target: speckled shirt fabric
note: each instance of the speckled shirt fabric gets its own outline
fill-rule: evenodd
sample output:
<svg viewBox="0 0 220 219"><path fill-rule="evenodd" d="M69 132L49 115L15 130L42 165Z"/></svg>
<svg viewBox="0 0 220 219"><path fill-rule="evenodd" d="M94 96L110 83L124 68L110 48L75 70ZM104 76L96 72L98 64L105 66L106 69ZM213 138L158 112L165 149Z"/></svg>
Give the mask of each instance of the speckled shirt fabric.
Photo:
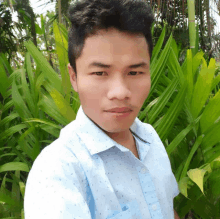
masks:
<svg viewBox="0 0 220 219"><path fill-rule="evenodd" d="M60 137L42 150L38 157L36 158L30 171L27 180L24 201L24 209L25 219L152 219L174 219L173 202L173 198L179 194L178 185L172 172L170 162L164 146L154 128L149 124L143 123L136 117L130 129L135 139L140 160L136 158L130 150L117 143L109 137L92 121L86 115L80 105L76 119L61 130Z"/></svg>

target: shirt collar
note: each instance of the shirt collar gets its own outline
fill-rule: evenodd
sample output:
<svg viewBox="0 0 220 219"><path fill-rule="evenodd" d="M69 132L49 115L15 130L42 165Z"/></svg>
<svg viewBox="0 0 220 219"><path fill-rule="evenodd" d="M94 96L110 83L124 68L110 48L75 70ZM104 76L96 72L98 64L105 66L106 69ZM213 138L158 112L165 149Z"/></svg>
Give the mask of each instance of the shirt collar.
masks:
<svg viewBox="0 0 220 219"><path fill-rule="evenodd" d="M68 132L71 136L71 132L75 130L76 134L78 134L83 142L84 142L89 151L91 155L104 151L114 146L117 146L120 150L125 151L129 150L124 147L119 146L119 144L112 139L100 128L85 114L82 108L82 106L81 105L77 113L76 119L69 124L61 130L60 136L65 136ZM136 117L133 123L130 128L131 132L142 141L142 142L151 144L152 143L152 139L150 133L146 129L141 121Z"/></svg>

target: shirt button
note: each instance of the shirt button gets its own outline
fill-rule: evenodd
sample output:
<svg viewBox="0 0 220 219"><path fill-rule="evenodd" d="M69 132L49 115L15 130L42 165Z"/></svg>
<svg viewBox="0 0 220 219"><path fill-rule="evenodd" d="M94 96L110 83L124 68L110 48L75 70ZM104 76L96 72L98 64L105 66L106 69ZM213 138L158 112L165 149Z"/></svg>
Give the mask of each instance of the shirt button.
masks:
<svg viewBox="0 0 220 219"><path fill-rule="evenodd" d="M152 208L154 211L157 210L157 206L158 205L154 204L153 203Z"/></svg>
<svg viewBox="0 0 220 219"><path fill-rule="evenodd" d="M141 173L145 174L147 172L146 169L147 168L142 168L141 171Z"/></svg>

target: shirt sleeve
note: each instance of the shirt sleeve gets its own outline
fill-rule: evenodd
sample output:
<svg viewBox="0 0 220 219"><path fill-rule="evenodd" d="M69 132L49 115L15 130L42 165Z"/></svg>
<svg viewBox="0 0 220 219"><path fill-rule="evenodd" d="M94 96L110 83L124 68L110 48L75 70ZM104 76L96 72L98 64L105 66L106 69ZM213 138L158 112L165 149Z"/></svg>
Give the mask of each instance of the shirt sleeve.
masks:
<svg viewBox="0 0 220 219"><path fill-rule="evenodd" d="M172 176L173 176L172 179L173 183L172 181L173 189L173 197L174 199L177 195L178 197L179 192L180 193L179 191L178 184L174 175L173 173Z"/></svg>
<svg viewBox="0 0 220 219"><path fill-rule="evenodd" d="M70 152L65 155L63 150L58 150L50 145L43 149L39 156L36 159L29 173L25 189L24 206L24 213L25 219L58 219L62 218L67 219L91 219L91 214L85 198L82 179L83 174L76 157Z"/></svg>

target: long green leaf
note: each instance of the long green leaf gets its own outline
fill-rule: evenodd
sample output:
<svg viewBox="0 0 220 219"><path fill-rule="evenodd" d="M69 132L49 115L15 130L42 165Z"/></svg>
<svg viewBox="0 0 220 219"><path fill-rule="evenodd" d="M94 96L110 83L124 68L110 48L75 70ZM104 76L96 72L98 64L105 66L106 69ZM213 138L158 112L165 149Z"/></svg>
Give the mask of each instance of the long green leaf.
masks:
<svg viewBox="0 0 220 219"><path fill-rule="evenodd" d="M186 82L181 88L174 101L171 106L168 110L165 115L161 120L159 124L156 129L156 130L162 141L163 141L167 138L166 137L171 130L176 120L176 119L183 107L184 100L186 91Z"/></svg>
<svg viewBox="0 0 220 219"><path fill-rule="evenodd" d="M218 123L215 123L206 130L206 132L204 132L205 137L204 138L202 143L202 147L204 151L204 153L209 150L216 144L219 142L220 142L220 134L219 136L220 130L220 121L216 122Z"/></svg>
<svg viewBox="0 0 220 219"><path fill-rule="evenodd" d="M206 157L206 161L207 163L212 162L212 161L220 156L220 143L219 143L214 147L210 149L210 150L206 152L205 157Z"/></svg>
<svg viewBox="0 0 220 219"><path fill-rule="evenodd" d="M14 104L13 100L9 100L4 106L2 110L2 113L7 111L9 109L13 107L14 105Z"/></svg>
<svg viewBox="0 0 220 219"><path fill-rule="evenodd" d="M71 91L71 85L68 72L67 65L69 61L68 60L67 52L68 46L68 42L65 38L60 30L60 28L55 20L53 27L55 36L56 48L58 56L59 62L60 71L62 79L62 85L65 94L69 94ZM69 98L67 101L69 102Z"/></svg>
<svg viewBox="0 0 220 219"><path fill-rule="evenodd" d="M2 62L0 60L0 93L2 94L3 98L6 98L6 92L9 86L9 82L4 66Z"/></svg>
<svg viewBox="0 0 220 219"><path fill-rule="evenodd" d="M170 53L169 58L167 62L167 64L169 71L169 75L173 74L172 75L172 77L177 77L180 85L182 86L183 85L185 80L184 77L182 70L178 61L178 57L176 56L172 47L170 49Z"/></svg>
<svg viewBox="0 0 220 219"><path fill-rule="evenodd" d="M29 41L25 43L25 45L29 52L36 62L37 64L41 69L43 73L59 92L62 93L62 85L61 80L58 75L53 69L47 61L43 55L35 46L31 41Z"/></svg>
<svg viewBox="0 0 220 219"><path fill-rule="evenodd" d="M216 87L220 82L220 74L216 76L213 81L212 84L211 90L215 89Z"/></svg>
<svg viewBox="0 0 220 219"><path fill-rule="evenodd" d="M22 207L23 203L20 201L15 200L12 196L12 195L11 191L10 191L6 189L2 190L4 191L0 191L0 200L3 202L7 204L8 208L6 212L16 212L21 211L19 210L23 208ZM8 218L8 219L12 219L10 218L12 217ZM18 218L17 216L16 219Z"/></svg>
<svg viewBox="0 0 220 219"><path fill-rule="evenodd" d="M59 28L62 33L63 36L68 43L68 31L66 27L61 23L57 24L59 25Z"/></svg>
<svg viewBox="0 0 220 219"><path fill-rule="evenodd" d="M11 66L6 57L5 54L1 53L0 54L0 61L4 66L8 74L11 75L13 71Z"/></svg>
<svg viewBox="0 0 220 219"><path fill-rule="evenodd" d="M26 154L34 161L39 154L40 152L40 147L38 143L37 144L37 139L33 139L36 141L34 142L32 142L32 138L31 133L35 131L35 127L33 126L32 126L22 134L18 140L18 144L19 144L22 150Z"/></svg>
<svg viewBox="0 0 220 219"><path fill-rule="evenodd" d="M168 102L175 91L176 87L177 89L178 82L177 78L173 78L172 82L170 84L165 90L159 97L158 101L157 102L152 108L149 112L148 117L149 115L149 123L152 124L156 119L159 114L164 108Z"/></svg>
<svg viewBox="0 0 220 219"><path fill-rule="evenodd" d="M157 98L156 98L147 105L144 109L144 110L139 112L139 114L138 118L142 121L145 117L148 112L157 102L159 98L158 96Z"/></svg>
<svg viewBox="0 0 220 219"><path fill-rule="evenodd" d="M195 74L198 69L198 68L201 64L202 59L204 54L205 53L201 51L197 53L193 58L192 64L192 68L193 72L192 70L193 77L195 77Z"/></svg>
<svg viewBox="0 0 220 219"><path fill-rule="evenodd" d="M51 96L42 91L41 99L38 104L41 110L48 114L48 115L60 124L65 125L66 125L70 122L64 117L63 117L59 110L59 109L54 102L54 101L51 97Z"/></svg>
<svg viewBox="0 0 220 219"><path fill-rule="evenodd" d="M159 54L163 44L165 36L166 28L166 27L165 25L160 36L153 50L151 59L151 61L152 59L151 64L154 64L157 59L158 54Z"/></svg>
<svg viewBox="0 0 220 219"><path fill-rule="evenodd" d="M219 200L220 192L220 185L219 187L220 179L220 169L216 169L218 170L213 171L209 178L209 182L211 191L214 199L217 200Z"/></svg>
<svg viewBox="0 0 220 219"><path fill-rule="evenodd" d="M180 192L187 198L188 196L187 192L187 188L189 180L189 178L187 177L183 177L179 182L179 184L178 182Z"/></svg>
<svg viewBox="0 0 220 219"><path fill-rule="evenodd" d="M32 97L31 92L28 85L26 78L25 70L23 71L22 71L21 75L21 79L23 92L25 95L25 99L30 111L31 115L36 116L36 109L35 111L36 107L35 104L33 100L33 95ZM33 88L34 90L34 87Z"/></svg>
<svg viewBox="0 0 220 219"><path fill-rule="evenodd" d="M29 168L27 164L26 163L18 162L11 162L0 166L0 173L2 172L9 171L13 171L18 170L22 171L29 172Z"/></svg>
<svg viewBox="0 0 220 219"><path fill-rule="evenodd" d="M11 87L14 81L18 82L16 81L20 80L21 76L20 76L22 73L23 69L21 68L22 69L18 69L13 72L12 73L9 77L9 87Z"/></svg>
<svg viewBox="0 0 220 219"><path fill-rule="evenodd" d="M202 114L200 122L201 128L202 133L206 132L213 124L216 120L220 118L220 89L215 96L211 99L205 108Z"/></svg>
<svg viewBox="0 0 220 219"><path fill-rule="evenodd" d="M39 127L43 130L57 138L59 137L60 132L61 131L49 125L44 124L40 124Z"/></svg>
<svg viewBox="0 0 220 219"><path fill-rule="evenodd" d="M20 117L24 119L24 118L28 118L32 117L30 112L27 107L18 90L17 86L15 82L13 82L12 89L12 97L16 110L20 116Z"/></svg>
<svg viewBox="0 0 220 219"><path fill-rule="evenodd" d="M32 119L30 119L26 121L27 123L34 122L48 125L49 126L53 127L60 130L62 127L58 125L57 125L51 121L50 120L46 120L34 118Z"/></svg>
<svg viewBox="0 0 220 219"><path fill-rule="evenodd" d="M33 90L34 88L34 75L32 70L31 61L30 54L27 52L25 56L25 67L28 77L30 84L31 89Z"/></svg>
<svg viewBox="0 0 220 219"><path fill-rule="evenodd" d="M23 129L27 128L27 126L23 124L18 124L20 125L16 125L12 127L11 127L3 132L1 133L0 134L0 140L3 140L22 130Z"/></svg>
<svg viewBox="0 0 220 219"><path fill-rule="evenodd" d="M0 122L0 127L3 126L7 125L9 123L16 118L20 117L19 116L19 114L17 113L11 113L10 115L6 117L2 120Z"/></svg>
<svg viewBox="0 0 220 219"><path fill-rule="evenodd" d="M199 136L196 140L195 144L193 146L187 159L184 166L180 179L181 179L186 176L187 172L189 166L193 156L200 145L204 137L204 135L200 135L202 136Z"/></svg>
<svg viewBox="0 0 220 219"><path fill-rule="evenodd" d="M184 72L187 82L188 86L187 91L187 95L186 93L187 98L189 101L190 102L192 97L194 85L193 80L193 57L192 52L191 50L187 50L187 64L186 62L187 66L185 74Z"/></svg>
<svg viewBox="0 0 220 219"><path fill-rule="evenodd" d="M178 134L174 140L166 147L166 150L169 157L171 153L177 148L180 143L192 129L195 124L199 121L200 117L198 117L195 122L195 123L190 124Z"/></svg>
<svg viewBox="0 0 220 219"><path fill-rule="evenodd" d="M212 67L211 69L204 68L201 70L196 83L195 86L193 93L191 104L191 109L193 117L196 118L199 114L208 98L210 94L212 83L215 71L215 68Z"/></svg>
<svg viewBox="0 0 220 219"><path fill-rule="evenodd" d="M160 79L162 74L164 74L164 69L166 65L167 60L169 56L171 43L172 43L172 33L171 35L165 46L165 47L161 53L160 56L155 64L152 64L151 67L151 78L152 84L150 92L148 96L143 105L145 107L147 102L153 93L158 83L159 79Z"/></svg>
<svg viewBox="0 0 220 219"><path fill-rule="evenodd" d="M74 120L75 120L76 115L72 108L70 106L60 93L55 89L53 89L50 93L50 94L59 110L63 117L64 117L70 122Z"/></svg>
<svg viewBox="0 0 220 219"><path fill-rule="evenodd" d="M31 119L27 121L25 121L29 123L32 122L40 123L39 126L40 128L56 137L57 139L59 136L59 134L62 127L61 127L58 125L57 125L54 123L48 120L38 119Z"/></svg>

